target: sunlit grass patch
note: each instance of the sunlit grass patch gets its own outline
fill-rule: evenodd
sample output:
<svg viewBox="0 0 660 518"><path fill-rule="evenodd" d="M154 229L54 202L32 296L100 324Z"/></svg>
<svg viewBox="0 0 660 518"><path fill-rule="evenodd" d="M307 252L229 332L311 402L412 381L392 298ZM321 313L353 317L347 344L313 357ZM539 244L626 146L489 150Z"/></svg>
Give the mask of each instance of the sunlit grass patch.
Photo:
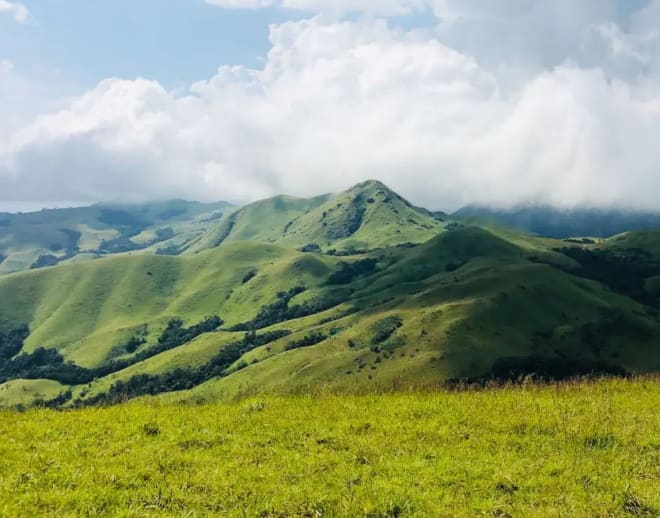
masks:
<svg viewBox="0 0 660 518"><path fill-rule="evenodd" d="M354 396L320 396L262 397L230 404L172 405L141 401L122 406L66 411L30 410L22 413L6 411L0 414L0 516L147 515L322 516L657 516L660 511L660 413L660 382L650 379L631 381L621 380L452 392Z"/></svg>

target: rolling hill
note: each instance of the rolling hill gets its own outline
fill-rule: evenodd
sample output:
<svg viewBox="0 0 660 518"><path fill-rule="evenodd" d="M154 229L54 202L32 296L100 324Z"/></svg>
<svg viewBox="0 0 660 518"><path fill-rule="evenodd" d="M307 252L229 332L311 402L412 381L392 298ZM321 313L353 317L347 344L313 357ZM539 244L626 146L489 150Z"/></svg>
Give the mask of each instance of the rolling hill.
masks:
<svg viewBox="0 0 660 518"><path fill-rule="evenodd" d="M616 374L660 371L660 232L627 233L605 240L562 240L538 238L502 229L446 221L410 204L378 182L366 182L340 194L303 200L280 196L221 214L182 255L117 254L93 261L74 262L0 277L0 405L40 401L51 406L96 404L152 395L190 401L227 399L263 392L303 392L320 389L355 392L415 386L435 386L457 380L509 379L532 373L548 377L562 377L595 372Z"/></svg>
<svg viewBox="0 0 660 518"><path fill-rule="evenodd" d="M36 212L12 214L0 213L0 274L44 267L117 253L140 251L165 254L178 254L192 241L198 238L216 221L232 210L231 206L225 202L207 204L180 200L136 205L97 205L86 207L44 210Z"/></svg>
<svg viewBox="0 0 660 518"><path fill-rule="evenodd" d="M581 209L561 210L545 206L529 206L515 207L511 209L498 209L480 206L467 206L452 214L453 218L493 223L521 231L528 232L541 236L558 238L587 237L608 238L629 231L660 230L660 213L631 210L611 209Z"/></svg>

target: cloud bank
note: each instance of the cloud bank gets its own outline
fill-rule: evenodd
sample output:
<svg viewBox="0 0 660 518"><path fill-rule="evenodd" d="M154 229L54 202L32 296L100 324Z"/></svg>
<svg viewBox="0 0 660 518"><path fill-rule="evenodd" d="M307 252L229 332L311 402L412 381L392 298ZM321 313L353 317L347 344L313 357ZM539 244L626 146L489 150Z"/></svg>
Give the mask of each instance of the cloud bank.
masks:
<svg viewBox="0 0 660 518"><path fill-rule="evenodd" d="M270 27L271 48L261 69L222 65L213 77L197 82L184 93L169 91L154 80L104 79L92 90L72 99L59 111L40 115L30 123L12 129L0 145L0 201L113 200L134 201L172 196L242 202L279 193L306 195L339 190L367 178L378 178L418 203L434 208L453 209L470 202L503 206L536 201L561 206L621 206L660 210L660 148L656 140L660 133L659 0L629 8L616 0L478 2L474 0L394 0L378 3L381 16L432 8L438 17L437 28L405 30L378 16L341 18L320 16ZM339 0L283 0L277 5L321 12L348 10L350 3ZM271 3L267 0L211 0L218 5L258 8Z"/></svg>

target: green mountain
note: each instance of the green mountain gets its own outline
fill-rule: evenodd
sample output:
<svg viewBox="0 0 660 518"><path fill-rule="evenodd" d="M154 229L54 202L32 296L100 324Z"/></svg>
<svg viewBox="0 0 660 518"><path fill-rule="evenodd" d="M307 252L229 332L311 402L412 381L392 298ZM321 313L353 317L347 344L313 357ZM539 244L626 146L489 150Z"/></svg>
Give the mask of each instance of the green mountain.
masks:
<svg viewBox="0 0 660 518"><path fill-rule="evenodd" d="M188 400L231 398L261 392L299 392L319 389L353 391L436 385L459 379L511 378L531 373L555 378L594 372L627 373L660 371L660 232L630 233L599 241L541 239L506 230L447 222L411 205L378 182L366 182L338 195L301 200L281 196L222 214L181 255L125 254L0 276L0 404L6 405L44 400L49 405L95 404L151 395Z"/></svg>
<svg viewBox="0 0 660 518"><path fill-rule="evenodd" d="M304 247L308 250L322 251L352 252L409 243L422 243L444 229L442 219L423 209L415 207L378 181L367 181L337 195L325 195L309 199L299 199L286 196L280 196L251 204L235 212L213 226L201 240L195 250L210 248L236 241L275 242L287 247Z"/></svg>
<svg viewBox="0 0 660 518"><path fill-rule="evenodd" d="M170 201L137 205L98 205L76 208L44 210L38 212L14 214L0 213L0 274L38 268L111 254L140 251L167 254L178 254L207 231L211 225L233 209L225 202L208 204L178 200Z"/></svg>
<svg viewBox="0 0 660 518"><path fill-rule="evenodd" d="M637 231L653 229L660 230L660 214L656 212L649 212L630 210L604 209L583 209L561 210L543 206L527 206L508 209L497 209L479 206L467 206L453 214L453 218L487 221L507 227L533 233L540 236L563 238L582 236L606 238L628 231Z"/></svg>

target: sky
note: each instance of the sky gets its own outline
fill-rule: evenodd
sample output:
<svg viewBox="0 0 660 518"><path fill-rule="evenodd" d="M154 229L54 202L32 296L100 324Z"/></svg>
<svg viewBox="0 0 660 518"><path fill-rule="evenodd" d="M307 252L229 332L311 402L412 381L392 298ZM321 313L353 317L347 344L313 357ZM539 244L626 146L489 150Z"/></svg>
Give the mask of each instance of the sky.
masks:
<svg viewBox="0 0 660 518"><path fill-rule="evenodd" d="M417 204L449 211L471 203L503 207L533 203L567 207L618 207L660 211L660 0L259 0L0 0L0 211L111 201L138 202L176 197L206 201L227 200L239 204L281 193L302 196L339 191L367 178L379 179Z"/></svg>

